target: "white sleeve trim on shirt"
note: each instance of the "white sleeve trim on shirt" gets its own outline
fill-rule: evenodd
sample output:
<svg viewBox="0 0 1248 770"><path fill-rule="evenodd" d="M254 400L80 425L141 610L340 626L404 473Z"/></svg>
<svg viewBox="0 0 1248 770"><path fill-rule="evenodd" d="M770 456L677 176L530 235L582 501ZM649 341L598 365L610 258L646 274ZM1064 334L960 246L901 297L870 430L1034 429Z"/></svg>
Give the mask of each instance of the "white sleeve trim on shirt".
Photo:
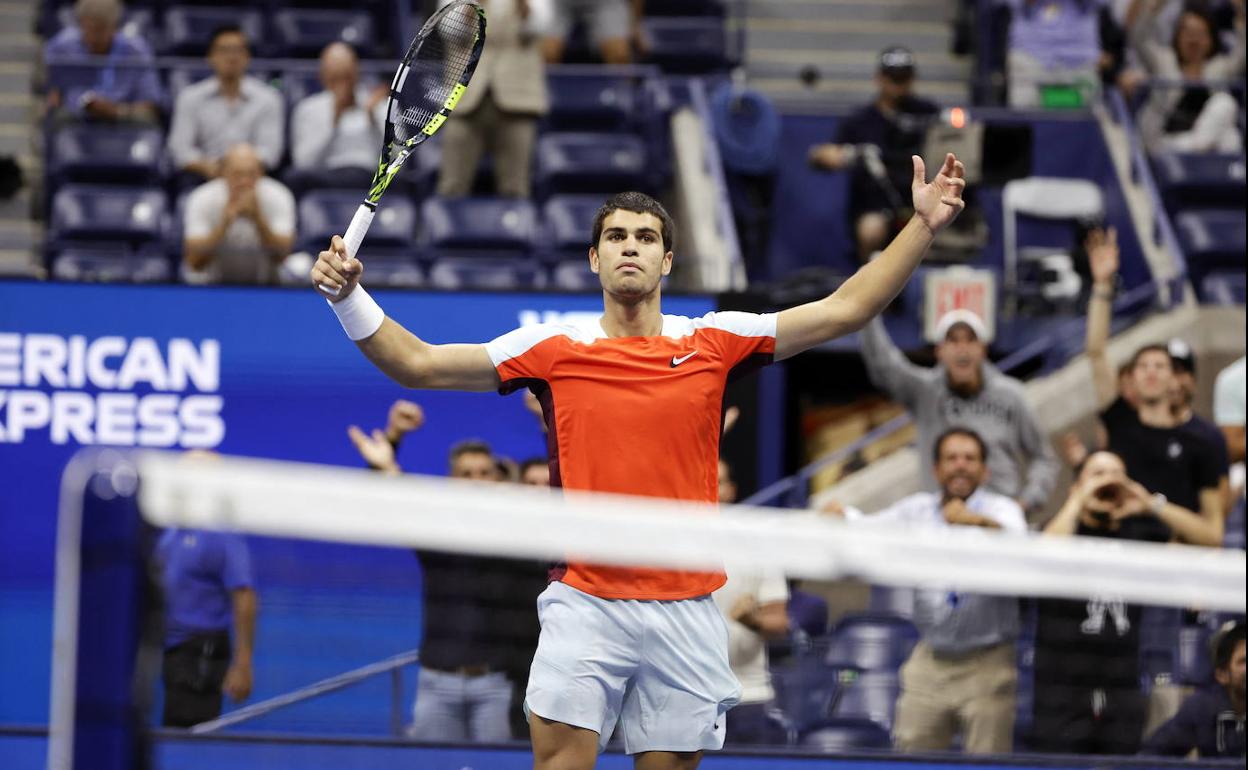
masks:
<svg viewBox="0 0 1248 770"><path fill-rule="evenodd" d="M551 324L537 324L529 326L524 326L502 335L484 345L493 365L496 369L508 360L518 357L545 340L561 334L568 334L569 330L561 325Z"/></svg>
<svg viewBox="0 0 1248 770"><path fill-rule="evenodd" d="M709 313L702 317L693 321L694 328L713 328L725 331L744 337L775 337L777 325L777 313L758 314L738 311L721 311Z"/></svg>

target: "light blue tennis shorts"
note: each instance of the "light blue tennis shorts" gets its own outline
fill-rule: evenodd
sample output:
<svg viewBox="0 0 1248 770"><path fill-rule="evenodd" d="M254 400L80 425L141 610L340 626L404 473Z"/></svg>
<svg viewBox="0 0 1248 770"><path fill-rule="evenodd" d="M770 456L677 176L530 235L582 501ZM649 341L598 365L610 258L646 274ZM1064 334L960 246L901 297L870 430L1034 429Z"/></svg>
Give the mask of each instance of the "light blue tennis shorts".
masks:
<svg viewBox="0 0 1248 770"><path fill-rule="evenodd" d="M740 700L741 688L728 663L728 627L710 595L685 600L657 601L602 599L555 581L537 598L541 633L531 670L525 701L526 712L551 720L595 731L599 734L599 751L604 749L619 721L626 753L661 751L685 752L723 748L726 712Z"/></svg>

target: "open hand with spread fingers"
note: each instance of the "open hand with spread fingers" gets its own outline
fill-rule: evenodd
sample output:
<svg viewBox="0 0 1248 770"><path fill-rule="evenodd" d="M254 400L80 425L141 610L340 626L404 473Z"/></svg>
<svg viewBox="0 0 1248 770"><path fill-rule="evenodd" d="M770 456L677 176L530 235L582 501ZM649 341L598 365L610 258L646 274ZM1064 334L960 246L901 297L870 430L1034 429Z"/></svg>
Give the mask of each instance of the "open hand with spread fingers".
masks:
<svg viewBox="0 0 1248 770"><path fill-rule="evenodd" d="M964 165L952 153L948 153L939 172L931 182L926 182L926 171L924 161L918 155L912 156L914 171L912 188L914 212L934 235L952 222L966 205L962 197L966 185Z"/></svg>

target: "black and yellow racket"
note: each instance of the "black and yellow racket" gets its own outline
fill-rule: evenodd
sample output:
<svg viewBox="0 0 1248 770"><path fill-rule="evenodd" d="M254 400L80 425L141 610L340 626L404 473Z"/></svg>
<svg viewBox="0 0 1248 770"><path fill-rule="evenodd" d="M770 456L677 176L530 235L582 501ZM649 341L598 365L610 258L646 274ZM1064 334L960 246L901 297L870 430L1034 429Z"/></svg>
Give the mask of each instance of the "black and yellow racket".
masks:
<svg viewBox="0 0 1248 770"><path fill-rule="evenodd" d="M392 80L378 167L364 201L354 215L344 237L348 257L354 257L371 224L380 199L404 163L419 144L434 135L445 122L465 91L480 59L486 36L485 11L473 0L455 0L435 12L425 23L410 45ZM322 286L323 290L336 294L332 289Z"/></svg>

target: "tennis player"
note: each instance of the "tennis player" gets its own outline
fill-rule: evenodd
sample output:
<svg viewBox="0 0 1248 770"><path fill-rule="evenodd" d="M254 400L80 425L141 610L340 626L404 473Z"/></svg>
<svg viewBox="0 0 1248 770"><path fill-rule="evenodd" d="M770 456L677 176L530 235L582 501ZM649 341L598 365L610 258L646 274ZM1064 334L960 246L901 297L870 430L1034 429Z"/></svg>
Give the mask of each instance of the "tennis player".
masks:
<svg viewBox="0 0 1248 770"><path fill-rule="evenodd" d="M348 255L339 236L319 255L310 278L329 301L347 333L376 366L399 383L414 388L509 392L527 387L539 398L547 425L552 487L653 496L711 503L716 500L722 398L727 381L748 369L783 359L863 327L901 290L934 238L963 209L964 168L950 153L934 181L926 182L923 160L915 156L912 191L915 215L884 252L826 298L774 314L717 312L695 319L661 314L661 280L673 266L672 219L658 202L637 192L615 195L596 213L588 259L603 288L604 312L594 323L527 325L485 344L429 344L389 318L359 284L364 265ZM725 713L739 698L740 688L728 665L726 627L710 595L725 582L724 574L568 563L538 600L541 635L526 694L536 770L589 770L619 723L625 748L639 770L685 770L697 767L703 750L723 747Z"/></svg>

